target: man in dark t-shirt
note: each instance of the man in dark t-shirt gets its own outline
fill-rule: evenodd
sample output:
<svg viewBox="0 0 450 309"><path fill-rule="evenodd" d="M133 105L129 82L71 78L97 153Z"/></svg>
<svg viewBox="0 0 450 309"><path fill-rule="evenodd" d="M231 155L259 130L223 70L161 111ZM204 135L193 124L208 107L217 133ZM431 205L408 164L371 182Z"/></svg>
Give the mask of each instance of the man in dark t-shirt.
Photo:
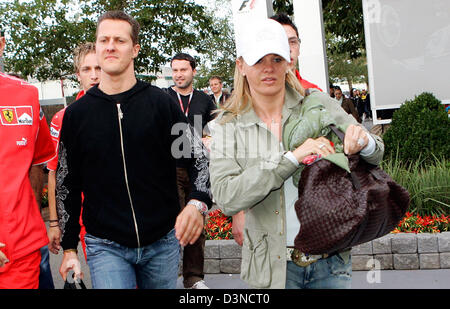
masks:
<svg viewBox="0 0 450 309"><path fill-rule="evenodd" d="M193 126L198 134L202 136L205 125L215 117L211 114L216 108L213 100L206 93L193 89L193 80L196 73L196 60L191 56L184 53L179 53L173 57L171 62L172 76L175 85L166 89L169 95L174 99L188 119L189 123ZM204 277L203 266L204 268L204 257L205 237L203 232L195 243L184 247L183 260L183 283L185 288L204 289L208 288L203 281ZM190 186L190 181L188 175L187 170L181 166L177 166L177 182L181 209L185 204L185 199L189 196Z"/></svg>
<svg viewBox="0 0 450 309"><path fill-rule="evenodd" d="M198 133L202 134L198 127L200 123L200 121L195 119L201 119L201 130L204 126L215 117L212 114L216 107L211 97L204 93L193 88L193 80L196 73L196 63L194 58L187 54L181 53L174 56L171 62L172 72L172 77L175 84L174 86L167 88L169 94L177 103L188 119L190 124L195 127Z"/></svg>

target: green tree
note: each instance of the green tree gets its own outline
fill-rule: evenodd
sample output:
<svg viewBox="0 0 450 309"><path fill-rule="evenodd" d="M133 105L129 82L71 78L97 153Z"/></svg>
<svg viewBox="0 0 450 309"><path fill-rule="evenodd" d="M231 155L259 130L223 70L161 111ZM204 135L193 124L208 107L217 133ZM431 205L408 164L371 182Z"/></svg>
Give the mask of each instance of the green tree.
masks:
<svg viewBox="0 0 450 309"><path fill-rule="evenodd" d="M327 45L328 55L328 61L329 77L333 83L345 81L349 84L349 89L352 89L354 83L364 82L368 83L367 59L365 53L361 53L363 54L357 58L352 58L348 52L341 52L337 49L333 47L333 44L337 44L337 39L333 38L331 34L328 33Z"/></svg>
<svg viewBox="0 0 450 309"><path fill-rule="evenodd" d="M334 50L328 52L344 54L348 54L353 59L360 57L364 52L365 46L364 24L362 2L361 0L349 0L345 1L337 0L322 0L324 24L325 32L329 35L335 38L339 38L336 44L332 45Z"/></svg>
<svg viewBox="0 0 450 309"><path fill-rule="evenodd" d="M174 53L186 48L196 49L200 53L205 51L201 43L213 30L211 17L205 13L204 7L192 1L174 0L154 0L150 1L140 0L129 1L123 0L98 0L73 2L69 0L41 0L23 1L16 0L0 4L0 13L3 18L0 22L0 27L6 30L9 41L6 54L6 60L7 70L19 73L23 76L30 76L42 81L52 79L58 79L72 74L72 51L79 43L87 41L95 41L96 20L104 12L108 10L123 10L137 19L141 26L140 40L141 50L135 63L136 71L144 73L158 72L161 65L166 63ZM66 12L77 12L70 15Z"/></svg>
<svg viewBox="0 0 450 309"><path fill-rule="evenodd" d="M360 82L367 78L367 68L366 64L364 26L362 0L349 0L345 1L337 0L322 0L324 24L327 42L327 52L329 64L329 74L332 81L347 80L351 88L352 82ZM294 14L292 1L281 1L273 0L273 7L275 12L285 12L291 16Z"/></svg>
<svg viewBox="0 0 450 309"><path fill-rule="evenodd" d="M283 12L290 16L292 16L294 13L293 5L292 0L273 0L272 4L273 6L274 13L278 13Z"/></svg>
<svg viewBox="0 0 450 309"><path fill-rule="evenodd" d="M214 75L220 76L226 86L232 86L234 74L236 54L234 31L230 16L232 15L230 0L225 1L214 1L215 5L210 9L208 13L213 21L212 26L214 30L206 39L201 42L202 48L205 52L200 56L200 64L198 70L198 74L196 78L196 88L203 88L209 86L209 78ZM221 12L222 18L213 12Z"/></svg>
<svg viewBox="0 0 450 309"><path fill-rule="evenodd" d="M365 48L364 21L363 16L362 0L348 0L344 1L340 0L322 0L323 16L324 20L325 32L334 36L342 39L335 47L339 53L347 53L353 59L360 57L363 53ZM291 16L294 14L292 0L285 1L277 0L273 0L273 8L275 13L284 12Z"/></svg>

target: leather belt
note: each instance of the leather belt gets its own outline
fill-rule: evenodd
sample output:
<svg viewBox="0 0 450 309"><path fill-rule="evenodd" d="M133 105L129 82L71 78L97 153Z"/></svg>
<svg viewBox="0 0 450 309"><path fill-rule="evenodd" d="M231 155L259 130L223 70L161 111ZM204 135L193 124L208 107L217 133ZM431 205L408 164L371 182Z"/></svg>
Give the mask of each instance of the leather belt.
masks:
<svg viewBox="0 0 450 309"><path fill-rule="evenodd" d="M329 257L329 255L328 254L316 255L312 255L301 252L298 249L294 248L286 248L287 260L293 262L297 265L301 267L305 267L311 264L316 262L320 259Z"/></svg>

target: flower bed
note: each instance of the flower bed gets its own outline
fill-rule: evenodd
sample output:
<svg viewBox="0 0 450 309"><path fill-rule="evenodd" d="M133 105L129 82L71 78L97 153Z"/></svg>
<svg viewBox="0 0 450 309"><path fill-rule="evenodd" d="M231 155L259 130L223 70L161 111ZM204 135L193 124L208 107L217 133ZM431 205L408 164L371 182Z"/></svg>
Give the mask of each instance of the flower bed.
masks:
<svg viewBox="0 0 450 309"><path fill-rule="evenodd" d="M437 233L450 231L450 216L440 215L442 216L424 216L424 217L407 212L405 216L398 225L398 227L391 232L395 234L400 233ZM209 213L209 216L205 225L205 232L207 240L233 239L232 232L232 221L231 217L228 217L223 214L219 208Z"/></svg>
<svg viewBox="0 0 450 309"><path fill-rule="evenodd" d="M448 231L450 231L450 216L441 215L440 217L435 215L431 216L425 216L415 215L409 212L407 212L405 216L399 224L397 228L392 231L392 233L438 233Z"/></svg>

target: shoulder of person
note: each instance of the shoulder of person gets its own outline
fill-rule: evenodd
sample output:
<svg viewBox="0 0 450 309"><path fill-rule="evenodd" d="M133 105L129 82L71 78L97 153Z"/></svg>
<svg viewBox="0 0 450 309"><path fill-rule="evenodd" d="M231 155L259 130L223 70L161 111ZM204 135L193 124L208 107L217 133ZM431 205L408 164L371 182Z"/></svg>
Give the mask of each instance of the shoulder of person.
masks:
<svg viewBox="0 0 450 309"><path fill-rule="evenodd" d="M32 97L36 97L38 100L39 94L38 88L21 79L0 72L0 83L1 87L2 95L7 97L12 96L12 98L15 94L20 92L23 95L27 95ZM31 102L26 102L29 103Z"/></svg>
<svg viewBox="0 0 450 309"><path fill-rule="evenodd" d="M161 90L167 94L170 94L172 89L172 91L174 90L170 87L165 87L167 88L160 88Z"/></svg>
<svg viewBox="0 0 450 309"><path fill-rule="evenodd" d="M62 121L62 119L64 115L65 111L68 108L66 107L63 108L55 113L51 120L51 123L58 122L58 118L61 123Z"/></svg>
<svg viewBox="0 0 450 309"><path fill-rule="evenodd" d="M315 90L310 90L308 95L304 97L303 101L302 102L302 108L309 108L307 109L314 108L324 106L325 102L329 102L336 103L331 101L335 99L332 98L327 94L323 92L313 89Z"/></svg>
<svg viewBox="0 0 450 309"><path fill-rule="evenodd" d="M207 94L202 91L195 89L194 90L194 94L197 96L201 97L205 99L210 100L213 98L213 95L211 95Z"/></svg>
<svg viewBox="0 0 450 309"><path fill-rule="evenodd" d="M238 122L238 117L232 115L231 111L221 110L217 112L217 116L213 120L215 124L222 125L229 124L236 125Z"/></svg>
<svg viewBox="0 0 450 309"><path fill-rule="evenodd" d="M343 101L343 103L349 104L353 104L351 99L348 98L344 98Z"/></svg>
<svg viewBox="0 0 450 309"><path fill-rule="evenodd" d="M151 86L151 90L149 90L153 93L149 96L151 100L152 100L158 105L162 105L160 106L168 107L166 106L172 107L175 109L179 109L178 102L171 93L171 92L175 92L170 87L166 88L160 88L155 86Z"/></svg>

